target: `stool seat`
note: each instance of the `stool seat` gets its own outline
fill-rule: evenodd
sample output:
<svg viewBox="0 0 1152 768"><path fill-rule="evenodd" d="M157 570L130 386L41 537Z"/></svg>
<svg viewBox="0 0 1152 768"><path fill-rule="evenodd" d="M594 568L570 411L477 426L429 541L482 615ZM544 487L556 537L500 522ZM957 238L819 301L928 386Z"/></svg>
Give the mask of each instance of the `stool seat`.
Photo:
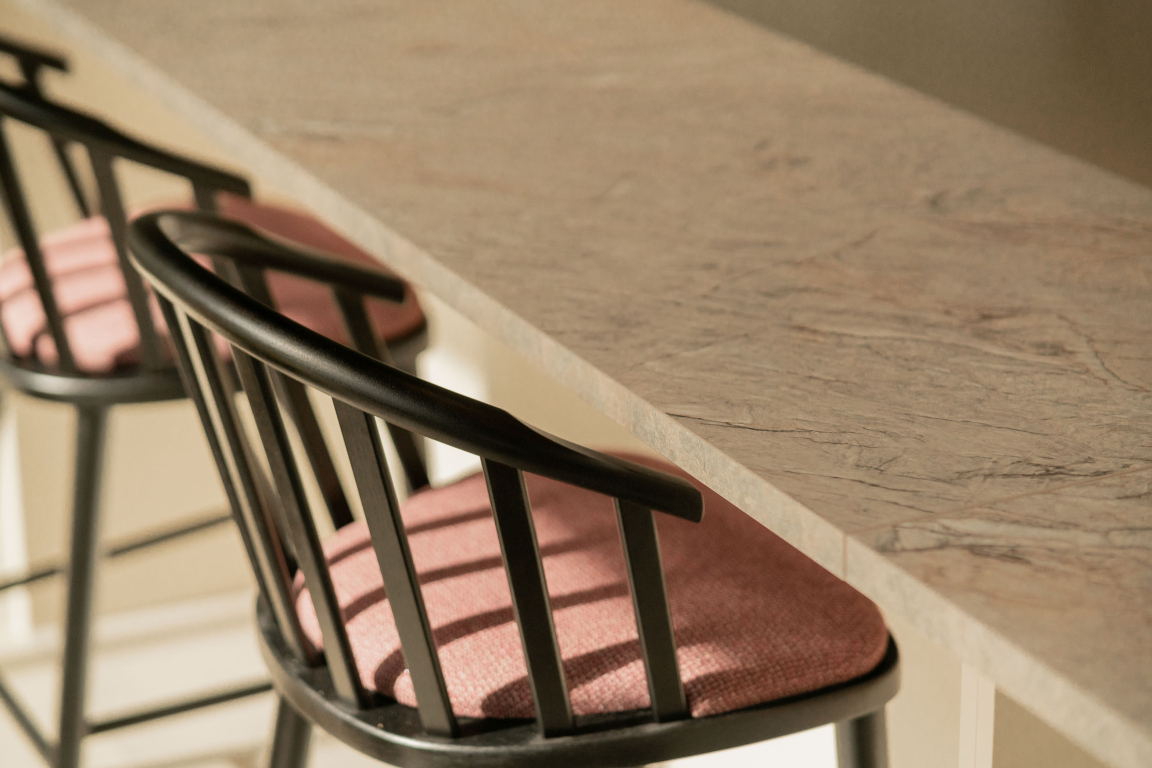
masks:
<svg viewBox="0 0 1152 768"><path fill-rule="evenodd" d="M41 238L41 248L78 370L87 373L107 373L139 362L139 331L126 294L126 289L107 222L101 217L91 217ZM21 249L12 249L0 257L0 318L14 356L34 359L49 367L59 361L55 345L46 327L46 318ZM229 217L271 233L351 261L385 270L376 260L306 213L229 194L219 195L220 210ZM332 339L347 343L346 332L329 288L299 277L269 272L269 287L280 310L287 316ZM426 319L414 293L409 291L402 305L370 300L367 311L379 337L386 342L400 340L424 328ZM154 303L152 316L159 332L166 336L168 331Z"/></svg>
<svg viewBox="0 0 1152 768"><path fill-rule="evenodd" d="M865 675L878 667L888 647L888 632L877 606L706 487L694 482L705 496L704 522L696 524L657 514L656 518L683 679L692 716L704 717L821 689ZM442 488L418 492L401 507L453 709L459 717L534 718L532 696L484 478L479 473ZM525 474L574 713L583 715L646 709L649 699L614 508L610 498L548 479ZM414 707L416 702L367 527L359 521L336 531L324 548L363 686ZM305 637L319 649L323 644L308 590L298 581L297 607ZM677 467L645 457L620 456L693 481Z"/></svg>

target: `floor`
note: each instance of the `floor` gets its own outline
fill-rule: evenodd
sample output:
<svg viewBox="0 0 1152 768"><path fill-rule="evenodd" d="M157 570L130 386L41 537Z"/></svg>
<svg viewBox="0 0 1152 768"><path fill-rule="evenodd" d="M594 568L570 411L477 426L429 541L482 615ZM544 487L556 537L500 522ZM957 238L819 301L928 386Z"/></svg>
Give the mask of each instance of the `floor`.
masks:
<svg viewBox="0 0 1152 768"><path fill-rule="evenodd" d="M143 706L159 698L175 698L264 677L251 623L252 595L241 592L102 617L97 627L95 664L89 704L95 718ZM94 737L86 742L85 768L256 768L266 762L265 745L274 710L273 694L264 695ZM38 630L28 641L0 646L0 667L41 724L51 723L57 679L55 664L58 646L55 630ZM836 764L831 726L757 745L708 756L660 764L669 768L710 768L772 765L832 768ZM355 768L382 765L359 754L320 731L314 733L309 768ZM42 768L38 757L5 713L0 718L0 764L5 768Z"/></svg>

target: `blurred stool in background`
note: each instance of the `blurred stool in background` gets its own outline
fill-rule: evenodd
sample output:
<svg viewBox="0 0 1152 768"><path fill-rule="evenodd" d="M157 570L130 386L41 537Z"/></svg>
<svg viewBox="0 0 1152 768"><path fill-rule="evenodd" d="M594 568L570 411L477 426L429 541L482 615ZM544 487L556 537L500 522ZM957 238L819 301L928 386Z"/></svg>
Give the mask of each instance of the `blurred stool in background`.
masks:
<svg viewBox="0 0 1152 768"><path fill-rule="evenodd" d="M107 412L111 406L185 398L184 389L173 361L170 335L152 295L128 261L126 242L128 219L115 164L127 161L187 179L200 210L221 210L263 229L366 265L374 260L306 213L253 201L246 179L140 141L93 117L48 99L40 81L45 69L67 71L67 62L57 56L0 38L0 53L16 57L24 82L0 82L0 196L19 247L4 254L0 266L0 379L4 384L31 396L74 405L78 416L70 550L68 563L42 566L0 583L0 592L66 573L68 582L58 743L51 744L0 678L0 698L43 757L57 768L77 768L82 737L267 690L263 681L101 721L86 721L85 702L94 572L98 547L98 512ZM81 221L44 237L39 236L3 124L17 121L47 135ZM339 528L353 519L304 388L290 385L284 393L285 407L312 463L313 473ZM374 303L367 312L372 333L409 369L426 343L426 320L411 288L405 285L401 301ZM344 340L337 304L326 292L292 276L272 275L264 298L313 329ZM119 557L227 522L229 515L214 515L168 531L107 547L105 557ZM86 167L94 181L98 204L89 203L81 170ZM81 147L87 162L78 166L73 148Z"/></svg>

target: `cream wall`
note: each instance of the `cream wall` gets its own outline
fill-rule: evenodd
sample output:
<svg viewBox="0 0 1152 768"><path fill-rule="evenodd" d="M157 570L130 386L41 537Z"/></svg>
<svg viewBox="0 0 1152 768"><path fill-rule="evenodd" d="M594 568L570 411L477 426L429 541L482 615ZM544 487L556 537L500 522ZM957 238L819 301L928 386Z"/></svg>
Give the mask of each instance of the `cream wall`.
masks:
<svg viewBox="0 0 1152 768"><path fill-rule="evenodd" d="M894 615L889 623L902 649L904 680L902 691L889 707L892 768L987 768L989 761L998 768L1086 768L1097 764L1010 699L996 695L993 739L990 696L975 699L964 691L965 679L959 660ZM103 498L105 539L109 541L171 524L223 507L223 498L192 408L185 402L117 408L111 420L107 477ZM431 297L424 297L431 321L431 348L420 363L422 374L499 405L538 427L573 441L643 451L644 445L562 387L543 376L504 347ZM99 608L104 612L159 604L185 597L231 591L249 584L236 534L226 526L175 545L100 567ZM73 420L69 408L4 393L9 408L14 405L18 429L27 557L34 564L60 556L66 544ZM80 51L71 50L74 74L49 77L49 92L127 125L142 137L226 165L231 165L205 137ZM36 212L45 230L67 223L73 215L43 148L25 131L14 137L36 197ZM0 32L65 50L73 49L40 21L0 0ZM129 202L142 203L181 192L181 188L151 174L127 174ZM60 610L60 589L54 585L32 589L35 622L51 622ZM468 465L449 453L433 451L433 461L446 476ZM0 227L0 240L7 248L13 239ZM983 754L973 738L990 747ZM258 194L275 195L257 184ZM977 727L982 712L987 725Z"/></svg>

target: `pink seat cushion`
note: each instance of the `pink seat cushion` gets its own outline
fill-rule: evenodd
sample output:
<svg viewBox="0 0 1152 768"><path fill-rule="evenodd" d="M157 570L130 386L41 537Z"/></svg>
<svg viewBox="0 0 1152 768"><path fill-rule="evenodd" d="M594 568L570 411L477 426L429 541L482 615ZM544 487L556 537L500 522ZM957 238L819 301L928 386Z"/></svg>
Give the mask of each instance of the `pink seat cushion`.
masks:
<svg viewBox="0 0 1152 768"><path fill-rule="evenodd" d="M41 239L41 247L78 369L91 373L104 373L139 361L139 334L106 221L101 217L92 217ZM49 366L59 359L54 342L46 328L46 319L22 250L16 248L0 257L0 317L14 355L35 358ZM279 236L349 260L385 270L377 261L306 213L230 195L220 195L221 213ZM346 334L330 290L322 284L289 275L269 273L270 289L282 313L331 338L345 343ZM401 305L369 300L369 315L381 339L395 341L421 329L426 319L412 291ZM156 306L152 309L157 328L166 335L166 328Z"/></svg>
<svg viewBox="0 0 1152 768"><path fill-rule="evenodd" d="M697 525L658 514L658 528L684 683L693 717L721 713L847 681L873 670L885 654L888 636L884 621L874 604L710 490L698 485L706 498L705 520ZM454 711L466 717L533 718L533 703L483 476L474 475L444 488L424 491L407 500L402 511ZM613 505L609 498L529 474L527 482L574 712L583 715L645 708L649 700ZM357 522L338 531L324 546L363 685L413 707L416 703L366 525ZM316 616L306 588L298 595L298 610L307 640L322 648ZM632 460L688 478L683 472L667 464L628 456Z"/></svg>

